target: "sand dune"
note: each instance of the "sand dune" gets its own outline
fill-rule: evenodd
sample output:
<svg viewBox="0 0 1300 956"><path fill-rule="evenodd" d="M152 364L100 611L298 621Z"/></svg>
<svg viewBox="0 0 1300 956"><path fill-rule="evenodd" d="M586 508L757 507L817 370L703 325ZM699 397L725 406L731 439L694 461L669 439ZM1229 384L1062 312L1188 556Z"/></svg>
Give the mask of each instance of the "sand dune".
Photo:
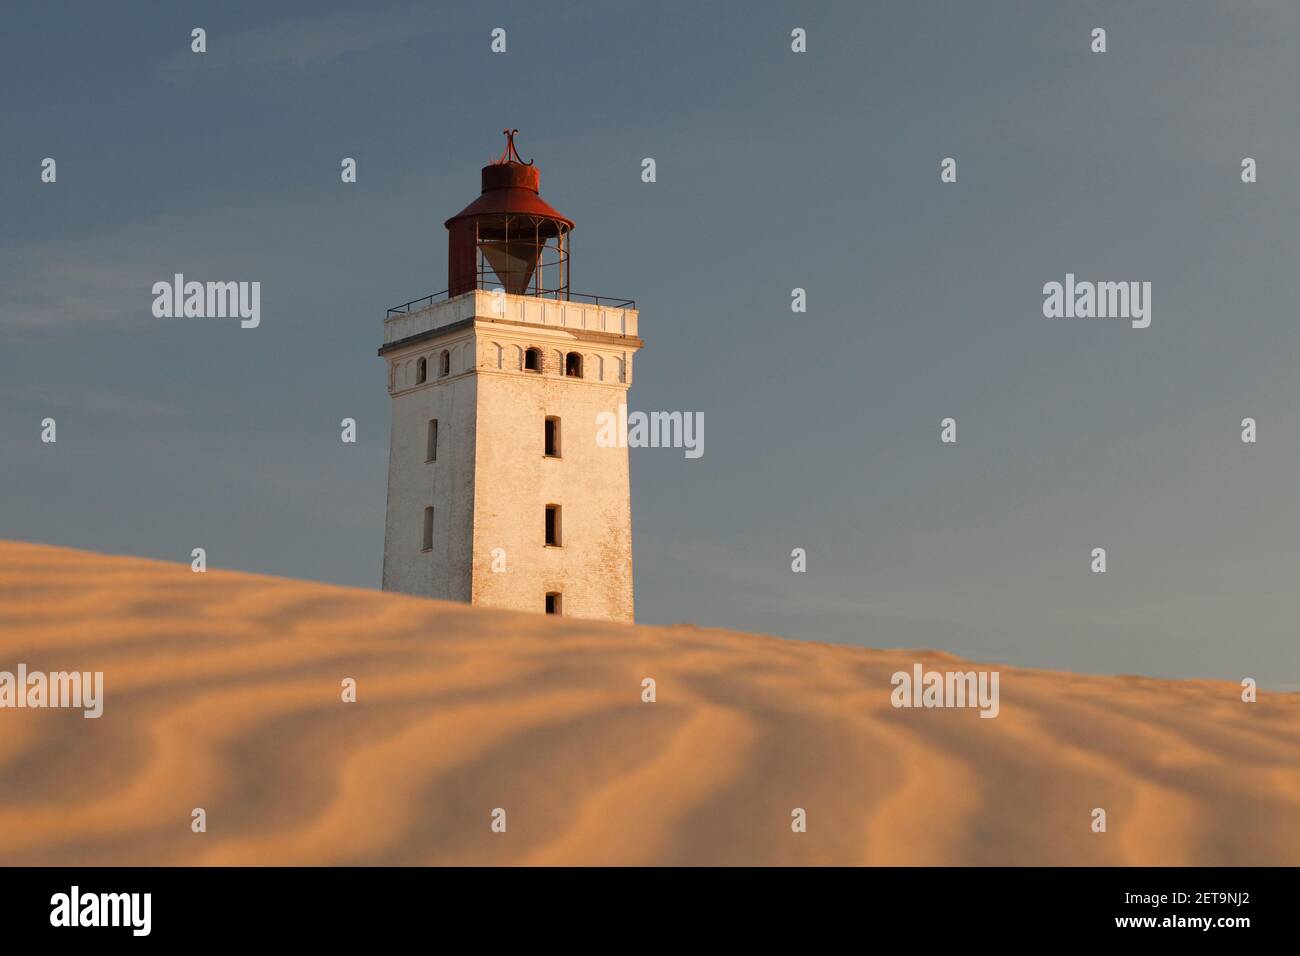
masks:
<svg viewBox="0 0 1300 956"><path fill-rule="evenodd" d="M958 659L932 652L868 650L685 627L632 627L500 612L363 591L25 544L0 542L0 671L104 671L104 716L94 721L73 710L0 709L0 864L1300 864L1300 695L1262 692L1258 703L1243 704L1237 683L1087 676L999 667L1001 708L995 720L968 709L894 709L889 676L920 661L932 669L966 669ZM1108 811L1108 832L1090 831L1095 806ZM791 832L791 810L807 810L807 833ZM340 700L344 677L357 680L357 703ZM191 832L191 811L206 810L207 833ZM493 809L506 809L506 833L490 830ZM640 700L645 677L657 681L657 702Z"/></svg>

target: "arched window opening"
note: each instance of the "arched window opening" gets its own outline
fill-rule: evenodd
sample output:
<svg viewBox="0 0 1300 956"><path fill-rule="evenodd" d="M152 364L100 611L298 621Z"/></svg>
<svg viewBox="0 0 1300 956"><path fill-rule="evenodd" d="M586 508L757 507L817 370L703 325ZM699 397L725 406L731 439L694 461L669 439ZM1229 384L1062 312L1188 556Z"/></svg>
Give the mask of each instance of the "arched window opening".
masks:
<svg viewBox="0 0 1300 956"><path fill-rule="evenodd" d="M424 383L427 379L427 362L426 358L422 357L418 359L416 369L416 384Z"/></svg>
<svg viewBox="0 0 1300 956"><path fill-rule="evenodd" d="M525 353L524 366L526 371L541 372L541 349L535 347L527 349Z"/></svg>
<svg viewBox="0 0 1300 956"><path fill-rule="evenodd" d="M571 352L566 355L565 362L565 375L569 377L583 378L583 358L581 354L576 352Z"/></svg>
<svg viewBox="0 0 1300 956"><path fill-rule="evenodd" d="M450 373L450 352L447 350L442 350L440 358L440 377L447 377Z"/></svg>

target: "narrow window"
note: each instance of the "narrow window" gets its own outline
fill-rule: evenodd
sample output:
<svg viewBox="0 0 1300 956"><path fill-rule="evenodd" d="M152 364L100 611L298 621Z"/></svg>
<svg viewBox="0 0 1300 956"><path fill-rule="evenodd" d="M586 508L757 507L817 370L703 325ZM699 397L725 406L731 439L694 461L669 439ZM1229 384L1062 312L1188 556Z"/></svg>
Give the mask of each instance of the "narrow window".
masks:
<svg viewBox="0 0 1300 956"><path fill-rule="evenodd" d="M545 542L547 546L557 547L561 546L561 534L560 505L547 505L545 511Z"/></svg>
<svg viewBox="0 0 1300 956"><path fill-rule="evenodd" d="M426 461L431 462L436 461L437 457L438 435L438 419L433 419L428 421Z"/></svg>
<svg viewBox="0 0 1300 956"><path fill-rule="evenodd" d="M549 615L561 615L562 611L561 604L562 600L562 596L560 592L548 592L545 596L545 613Z"/></svg>
<svg viewBox="0 0 1300 956"><path fill-rule="evenodd" d="M546 457L561 458L560 445L560 419L556 417L546 417L545 422L545 435L544 439L545 447L544 453Z"/></svg>
<svg viewBox="0 0 1300 956"><path fill-rule="evenodd" d="M581 354L576 352L571 352L566 355L565 364L565 376L583 378L583 358Z"/></svg>
<svg viewBox="0 0 1300 956"><path fill-rule="evenodd" d="M434 513L434 507L427 507L424 509L423 532L423 551L428 551L432 550L433 544Z"/></svg>
<svg viewBox="0 0 1300 956"><path fill-rule="evenodd" d="M525 358L524 367L526 371L541 372L541 350L538 348L529 348L525 353Z"/></svg>
<svg viewBox="0 0 1300 956"><path fill-rule="evenodd" d="M449 375L450 371L450 354L448 350L442 350L440 358L440 377L445 377Z"/></svg>
<svg viewBox="0 0 1300 956"><path fill-rule="evenodd" d="M426 358L422 357L417 361L416 378L416 382L417 384L426 382L427 376L427 363Z"/></svg>

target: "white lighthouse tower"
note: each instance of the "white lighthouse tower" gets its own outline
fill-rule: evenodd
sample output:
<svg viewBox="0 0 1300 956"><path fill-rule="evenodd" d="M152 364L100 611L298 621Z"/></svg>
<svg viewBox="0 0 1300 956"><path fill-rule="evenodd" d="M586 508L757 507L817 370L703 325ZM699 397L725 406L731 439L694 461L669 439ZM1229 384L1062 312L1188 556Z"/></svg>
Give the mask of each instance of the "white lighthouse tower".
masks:
<svg viewBox="0 0 1300 956"><path fill-rule="evenodd" d="M574 224L539 197L539 169L519 158L510 129L502 158L482 169L482 195L445 224L449 231L448 290L387 311L381 354L387 365L392 414L383 575L383 589L486 606L631 622L634 608L628 453L626 447L601 447L597 442L598 414L617 415L632 381L634 355L640 347L635 303L569 292L569 237Z"/></svg>

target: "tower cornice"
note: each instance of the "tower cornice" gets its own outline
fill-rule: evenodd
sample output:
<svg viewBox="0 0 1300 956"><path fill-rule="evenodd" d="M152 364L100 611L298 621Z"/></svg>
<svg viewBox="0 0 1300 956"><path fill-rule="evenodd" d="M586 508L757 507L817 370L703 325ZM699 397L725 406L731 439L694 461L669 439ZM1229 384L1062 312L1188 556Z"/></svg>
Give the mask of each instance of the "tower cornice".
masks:
<svg viewBox="0 0 1300 956"><path fill-rule="evenodd" d="M421 334L449 329L471 320L503 324L517 324L578 334L611 336L630 347L640 347L641 341L638 335L639 310L628 307L615 307L591 302L545 299L532 296L513 295L485 290L472 290L454 298L436 301L416 311L390 314L384 320L384 344L380 354L397 342L414 341Z"/></svg>

